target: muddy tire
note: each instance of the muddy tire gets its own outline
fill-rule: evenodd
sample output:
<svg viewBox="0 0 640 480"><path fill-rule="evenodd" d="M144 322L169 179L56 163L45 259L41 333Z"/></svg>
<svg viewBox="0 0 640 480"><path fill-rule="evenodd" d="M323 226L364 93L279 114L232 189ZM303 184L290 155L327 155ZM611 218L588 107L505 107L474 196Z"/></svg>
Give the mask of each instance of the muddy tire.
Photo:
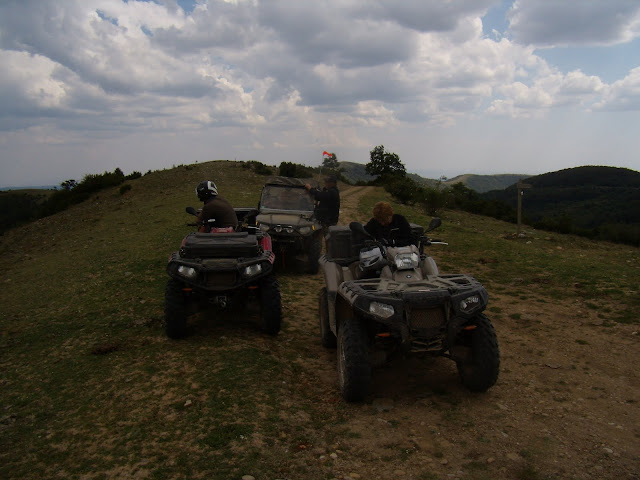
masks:
<svg viewBox="0 0 640 480"><path fill-rule="evenodd" d="M477 327L472 330L464 331L460 338L461 344L472 349L469 361L456 361L458 372L465 387L474 392L484 392L496 383L499 374L500 356L496 333L491 321L483 314L476 316L473 322Z"/></svg>
<svg viewBox="0 0 640 480"><path fill-rule="evenodd" d="M326 287L324 287L320 290L319 299L319 319L321 342L324 347L329 348L336 348L337 344L337 338L331 330L330 328L329 315L328 296Z"/></svg>
<svg viewBox="0 0 640 480"><path fill-rule="evenodd" d="M259 295L261 310L260 317L262 330L266 333L272 335L277 335L281 328L282 309L281 302L281 296L278 283L275 275L271 274L261 280L259 286Z"/></svg>
<svg viewBox="0 0 640 480"><path fill-rule="evenodd" d="M316 234L311 240L310 249L309 247L308 255L306 272L310 274L317 274L319 267L318 261L321 255L322 245L322 234Z"/></svg>
<svg viewBox="0 0 640 480"><path fill-rule="evenodd" d="M169 279L165 291L165 331L168 337L174 339L178 339L184 337L186 330L186 321L187 315L186 308L186 304L183 291L183 285L179 282L173 279Z"/></svg>
<svg viewBox="0 0 640 480"><path fill-rule="evenodd" d="M371 367L368 352L368 338L365 324L362 319L355 317L340 322L337 340L337 357L339 386L344 399L349 402L356 402L364 400L369 391L371 380Z"/></svg>

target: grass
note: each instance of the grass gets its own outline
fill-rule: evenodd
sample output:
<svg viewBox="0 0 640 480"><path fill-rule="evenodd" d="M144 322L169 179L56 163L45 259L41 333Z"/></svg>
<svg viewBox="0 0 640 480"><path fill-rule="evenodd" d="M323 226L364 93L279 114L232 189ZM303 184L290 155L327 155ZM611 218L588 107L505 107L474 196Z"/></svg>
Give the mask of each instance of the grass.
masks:
<svg viewBox="0 0 640 480"><path fill-rule="evenodd" d="M347 420L370 410L340 402L334 383L326 383L316 366L330 361L309 332L315 332L315 295L323 279L285 274L279 277L286 310L283 333L275 338L262 336L249 319L239 318L237 313L212 319L209 312L195 319L198 328L183 342L166 340L162 329L166 258L189 230L184 206L198 204L193 189L201 179L214 178L222 195L238 206L256 206L264 178L234 162L214 162L156 172L138 179L124 196L115 187L72 209L9 232L0 239L0 386L2 394L0 417L0 477L5 478L201 478L228 479L250 474L257 478L331 478L336 476L332 462L315 462L318 449L329 452L339 443L366 441L367 434L346 428ZM640 282L638 250L556 235L550 241L537 234L530 244L503 238L514 226L481 217L446 211L436 236L451 244L429 249L443 271L470 271L487 285L490 294L508 297L519 303L575 296L591 311L606 303L608 310L601 310L608 322L637 323L638 297L634 289ZM474 428L461 413L460 397L434 386L439 420L447 426ZM366 221L381 193L377 190L363 196L358 207L359 220ZM410 206L395 207L413 222L427 225L429 217ZM490 307L490 313L514 320L521 319L521 314ZM468 470L481 479L486 473L483 464L469 463ZM403 462L412 462L417 455L406 448L398 454ZM523 469L518 478L539 478L537 471ZM437 448L428 454L440 459L445 454ZM441 478L426 471L420 478Z"/></svg>

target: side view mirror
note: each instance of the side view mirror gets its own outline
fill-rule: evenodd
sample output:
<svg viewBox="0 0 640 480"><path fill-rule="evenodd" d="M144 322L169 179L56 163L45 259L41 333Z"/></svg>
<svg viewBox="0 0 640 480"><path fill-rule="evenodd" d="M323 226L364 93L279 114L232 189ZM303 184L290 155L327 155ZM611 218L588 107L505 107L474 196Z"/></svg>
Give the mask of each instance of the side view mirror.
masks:
<svg viewBox="0 0 640 480"><path fill-rule="evenodd" d="M441 219L438 217L434 217L431 221L426 230L425 229L425 233L428 232L429 232L439 227L442 223Z"/></svg>
<svg viewBox="0 0 640 480"><path fill-rule="evenodd" d="M186 208L186 213L190 214L194 216L198 216L197 212L195 208L191 206L187 207Z"/></svg>
<svg viewBox="0 0 640 480"><path fill-rule="evenodd" d="M372 236L365 230L363 225L361 223L357 222L351 222L349 225L350 230L355 233L360 234L366 237L372 238Z"/></svg>

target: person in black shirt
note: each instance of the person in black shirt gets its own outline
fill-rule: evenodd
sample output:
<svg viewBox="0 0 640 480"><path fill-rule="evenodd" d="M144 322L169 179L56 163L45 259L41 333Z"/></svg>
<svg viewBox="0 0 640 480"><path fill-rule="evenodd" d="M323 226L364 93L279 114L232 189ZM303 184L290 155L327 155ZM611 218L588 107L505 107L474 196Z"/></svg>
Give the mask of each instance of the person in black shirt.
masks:
<svg viewBox="0 0 640 480"><path fill-rule="evenodd" d="M200 227L200 231L208 232L211 228L218 229L228 229L232 231L237 227L238 223L237 216L233 208L227 200L218 195L218 189L214 182L210 181L203 181L196 187L196 193L199 199L205 202L197 220L205 225ZM213 224L207 222L210 219L214 219Z"/></svg>
<svg viewBox="0 0 640 480"><path fill-rule="evenodd" d="M412 231L409 223L403 215L395 214L390 204L386 202L377 202L373 209L373 218L364 226L365 230L377 240L392 246L406 246L412 244Z"/></svg>
<svg viewBox="0 0 640 480"><path fill-rule="evenodd" d="M317 203L315 210L315 215L318 220L325 228L338 223L340 204L340 196L337 187L337 178L330 176L325 179L325 187L321 190L311 187L310 184L306 184L305 187Z"/></svg>

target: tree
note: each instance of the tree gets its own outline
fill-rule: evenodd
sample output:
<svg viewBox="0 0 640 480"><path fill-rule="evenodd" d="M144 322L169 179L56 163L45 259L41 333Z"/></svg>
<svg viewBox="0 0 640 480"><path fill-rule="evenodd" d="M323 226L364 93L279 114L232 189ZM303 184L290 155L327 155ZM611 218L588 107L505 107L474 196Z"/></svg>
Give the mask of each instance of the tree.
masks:
<svg viewBox="0 0 640 480"><path fill-rule="evenodd" d="M335 153L331 153L330 156L325 156L323 160L322 166L328 169L335 170L338 168L339 164L337 157Z"/></svg>
<svg viewBox="0 0 640 480"><path fill-rule="evenodd" d="M378 145L370 153L370 162L365 165L366 172L370 175L376 175L381 177L390 176L400 176L404 177L406 174L406 170L404 166L401 162L397 154L384 151L384 145Z"/></svg>
<svg viewBox="0 0 640 480"><path fill-rule="evenodd" d="M71 190L77 186L77 181L74 179L68 179L70 180L66 180L59 185L63 188L63 189L68 191Z"/></svg>

